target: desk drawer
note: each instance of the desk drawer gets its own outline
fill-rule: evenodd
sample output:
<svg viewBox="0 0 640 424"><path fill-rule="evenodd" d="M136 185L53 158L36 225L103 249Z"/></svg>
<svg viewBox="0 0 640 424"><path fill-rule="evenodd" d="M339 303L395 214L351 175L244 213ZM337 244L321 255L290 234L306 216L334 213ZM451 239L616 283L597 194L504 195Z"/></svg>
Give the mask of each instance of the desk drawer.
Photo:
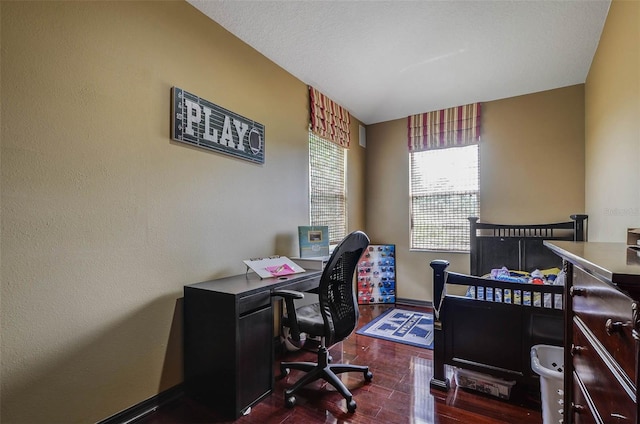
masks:
<svg viewBox="0 0 640 424"><path fill-rule="evenodd" d="M572 291L573 313L581 319L609 353L620 365L627 375L631 378L635 378L635 341L632 336L632 300L612 286L594 277L578 268L574 268L574 277ZM607 324L608 320L611 325Z"/></svg>
<svg viewBox="0 0 640 424"><path fill-rule="evenodd" d="M285 282L279 285L278 285L277 289L289 289L297 291L304 292L310 291L313 289L317 289L319 284L319 279L314 278L310 278L304 281L295 281L289 283Z"/></svg>
<svg viewBox="0 0 640 424"><path fill-rule="evenodd" d="M251 295L240 297L238 300L238 314L241 315L266 307L270 306L271 300L270 292L265 290L261 292Z"/></svg>
<svg viewBox="0 0 640 424"><path fill-rule="evenodd" d="M600 416L605 423L635 423L637 406L632 395L635 397L635 388L630 387L628 383L621 381L623 375L611 371L610 367L615 368L614 364L608 363L607 359L600 356L598 352L599 347L592 344L579 326L574 320L573 331L573 339L574 349L572 353L574 370L586 390L586 394L581 394L583 398L587 397L591 399Z"/></svg>

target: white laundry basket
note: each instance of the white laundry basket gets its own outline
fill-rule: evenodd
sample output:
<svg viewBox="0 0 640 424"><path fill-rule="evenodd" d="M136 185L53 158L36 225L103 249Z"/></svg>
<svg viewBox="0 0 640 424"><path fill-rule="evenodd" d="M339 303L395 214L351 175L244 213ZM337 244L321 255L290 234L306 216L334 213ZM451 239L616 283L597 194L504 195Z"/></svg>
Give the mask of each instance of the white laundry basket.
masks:
<svg viewBox="0 0 640 424"><path fill-rule="evenodd" d="M564 349L561 347L540 344L536 345L531 348L531 369L540 376L540 380L543 420L543 424L555 424L563 422L564 392L563 382L564 374Z"/></svg>

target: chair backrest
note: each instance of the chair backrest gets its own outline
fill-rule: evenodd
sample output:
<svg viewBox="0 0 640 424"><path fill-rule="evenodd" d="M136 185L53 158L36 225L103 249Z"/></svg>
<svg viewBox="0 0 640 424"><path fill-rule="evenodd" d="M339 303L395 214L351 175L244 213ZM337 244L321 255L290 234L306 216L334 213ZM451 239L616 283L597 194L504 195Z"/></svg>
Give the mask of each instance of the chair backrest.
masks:
<svg viewBox="0 0 640 424"><path fill-rule="evenodd" d="M337 245L324 269L319 285L319 303L325 326L325 344L330 345L342 340L350 335L357 325L359 314L357 300L355 293L353 276L359 260L369 243L369 237L362 231L355 231L348 235Z"/></svg>

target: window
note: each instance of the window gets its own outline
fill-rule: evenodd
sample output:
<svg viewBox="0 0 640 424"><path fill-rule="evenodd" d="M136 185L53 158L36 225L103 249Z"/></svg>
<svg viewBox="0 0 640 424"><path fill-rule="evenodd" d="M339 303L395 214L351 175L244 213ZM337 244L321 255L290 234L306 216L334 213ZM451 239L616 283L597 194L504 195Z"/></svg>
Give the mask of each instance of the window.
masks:
<svg viewBox="0 0 640 424"><path fill-rule="evenodd" d="M346 236L346 191L345 184L346 150L334 143L323 139L309 132L310 158L310 225L325 225L329 227L329 238L331 244L336 244Z"/></svg>
<svg viewBox="0 0 640 424"><path fill-rule="evenodd" d="M479 175L478 144L466 146L423 151L410 153L410 177L411 249L458 251L470 251L468 217L479 215Z"/></svg>

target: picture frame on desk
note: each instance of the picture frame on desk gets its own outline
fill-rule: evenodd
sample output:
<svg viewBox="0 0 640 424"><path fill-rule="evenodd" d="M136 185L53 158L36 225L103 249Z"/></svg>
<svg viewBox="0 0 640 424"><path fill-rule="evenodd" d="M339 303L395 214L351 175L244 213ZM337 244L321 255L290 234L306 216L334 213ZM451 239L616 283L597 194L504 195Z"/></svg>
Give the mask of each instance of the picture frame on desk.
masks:
<svg viewBox="0 0 640 424"><path fill-rule="evenodd" d="M300 258L308 258L328 256L329 254L329 233L328 226L299 226L298 230L299 248Z"/></svg>

